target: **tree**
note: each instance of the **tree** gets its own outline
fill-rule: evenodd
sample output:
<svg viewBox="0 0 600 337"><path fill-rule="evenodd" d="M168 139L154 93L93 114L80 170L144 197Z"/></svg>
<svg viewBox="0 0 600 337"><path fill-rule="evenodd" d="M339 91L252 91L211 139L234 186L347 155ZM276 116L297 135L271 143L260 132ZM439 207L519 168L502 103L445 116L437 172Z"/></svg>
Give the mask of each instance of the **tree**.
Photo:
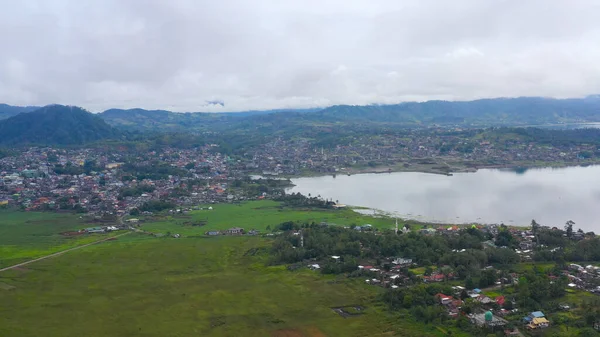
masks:
<svg viewBox="0 0 600 337"><path fill-rule="evenodd" d="M539 236L538 234L540 225L533 219L531 222L531 229L533 234L536 238L536 240L539 247Z"/></svg>
<svg viewBox="0 0 600 337"><path fill-rule="evenodd" d="M475 288L475 284L472 278L471 277L467 277L465 281L465 288L471 290Z"/></svg>
<svg viewBox="0 0 600 337"><path fill-rule="evenodd" d="M565 225L565 229L567 236L569 239L572 238L573 232L573 225L576 223L571 220L568 220Z"/></svg>

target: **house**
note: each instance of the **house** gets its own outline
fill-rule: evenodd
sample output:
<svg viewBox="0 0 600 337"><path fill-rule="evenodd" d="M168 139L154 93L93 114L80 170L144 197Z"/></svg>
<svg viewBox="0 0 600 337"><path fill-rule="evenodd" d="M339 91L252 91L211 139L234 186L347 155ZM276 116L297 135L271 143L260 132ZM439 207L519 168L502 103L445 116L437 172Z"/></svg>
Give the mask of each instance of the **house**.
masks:
<svg viewBox="0 0 600 337"><path fill-rule="evenodd" d="M495 298L495 302L500 306L504 306L505 302L505 297L503 296L499 296Z"/></svg>
<svg viewBox="0 0 600 337"><path fill-rule="evenodd" d="M533 318L532 321L526 326L530 329L537 329L546 328L548 327L550 323L545 317L540 317L542 318Z"/></svg>
<svg viewBox="0 0 600 337"><path fill-rule="evenodd" d="M527 316L523 318L524 323L531 323L535 319L545 318L545 316L543 312L539 311L534 311L536 312L532 312Z"/></svg>
<svg viewBox="0 0 600 337"><path fill-rule="evenodd" d="M312 270L316 270L320 269L320 265L318 264L311 264L313 265L309 265L309 268Z"/></svg>
<svg viewBox="0 0 600 337"><path fill-rule="evenodd" d="M218 231L209 231L204 234L210 236L215 236L220 234L220 232Z"/></svg>
<svg viewBox="0 0 600 337"><path fill-rule="evenodd" d="M481 303L484 304L489 304L493 302L489 297L484 295L480 295L476 300Z"/></svg>
<svg viewBox="0 0 600 337"><path fill-rule="evenodd" d="M397 258L392 261L393 264L401 266L408 266L412 264L413 260L409 258Z"/></svg>
<svg viewBox="0 0 600 337"><path fill-rule="evenodd" d="M225 231L226 234L233 235L239 235L244 233L244 229L242 228L237 227L233 227Z"/></svg>
<svg viewBox="0 0 600 337"><path fill-rule="evenodd" d="M424 283L425 282L440 282L444 281L444 275L442 274L433 274L429 276L423 276Z"/></svg>
<svg viewBox="0 0 600 337"><path fill-rule="evenodd" d="M90 227L92 228L87 228L84 230L88 233L104 233L105 231L105 229L101 227Z"/></svg>
<svg viewBox="0 0 600 337"><path fill-rule="evenodd" d="M442 293L439 293L434 296L440 303L440 304L445 305L452 303L453 299L454 300L452 296L449 296Z"/></svg>

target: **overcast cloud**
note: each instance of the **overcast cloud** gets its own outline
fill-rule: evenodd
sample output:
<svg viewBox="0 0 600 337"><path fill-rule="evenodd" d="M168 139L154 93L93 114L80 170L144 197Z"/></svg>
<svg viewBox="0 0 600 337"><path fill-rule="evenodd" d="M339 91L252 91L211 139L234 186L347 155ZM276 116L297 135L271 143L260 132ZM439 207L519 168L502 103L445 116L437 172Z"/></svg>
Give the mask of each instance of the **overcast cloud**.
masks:
<svg viewBox="0 0 600 337"><path fill-rule="evenodd" d="M324 106L334 104L396 103L409 100L449 99L458 100L505 96L579 97L600 92L600 0L500 0L440 1L266 0L22 0L0 0L0 102L16 105L40 105L52 103L79 105L95 112L112 107L164 108L179 111L223 111Z"/></svg>

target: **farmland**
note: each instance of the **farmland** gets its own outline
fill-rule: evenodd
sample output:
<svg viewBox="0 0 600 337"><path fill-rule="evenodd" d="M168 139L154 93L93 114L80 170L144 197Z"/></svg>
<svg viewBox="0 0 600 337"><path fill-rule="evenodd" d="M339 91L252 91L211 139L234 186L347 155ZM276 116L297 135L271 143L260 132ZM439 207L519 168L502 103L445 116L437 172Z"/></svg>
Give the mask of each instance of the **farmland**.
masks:
<svg viewBox="0 0 600 337"><path fill-rule="evenodd" d="M85 223L77 216L70 214L40 213L32 213L0 211L0 268L12 265L95 241L107 236L108 234L74 237L65 237L59 233L68 231L75 231L86 227Z"/></svg>
<svg viewBox="0 0 600 337"><path fill-rule="evenodd" d="M269 246L269 240L260 237L172 238L155 238L140 234L132 234L118 240L107 242L33 264L26 268L5 272L0 275L0 283L6 285L8 290L0 290L0 336L39 336L41 330L44 336L340 336L368 336L403 330L401 336L437 335L439 331L411 321L399 321L378 306L375 299L380 289L366 286L357 279L326 277L308 270L292 272L281 266L266 266L264 250ZM366 307L364 314L346 319L339 316L331 307L358 305Z"/></svg>
<svg viewBox="0 0 600 337"><path fill-rule="evenodd" d="M391 219L371 218L348 210L320 211L281 209L277 203L264 201L235 205L214 205L213 211L197 211L185 216L167 217L141 225L144 230L182 232L183 238L156 238L148 234L135 233L18 268L0 273L0 336L43 336L367 336L393 335L406 336L442 336L444 331L414 321L408 316L402 318L387 311L378 300L381 288L365 285L363 280L331 275L327 276L305 269L290 272L285 266L270 266L267 262L272 240L261 237L201 237L206 229L221 229L236 226L261 229L289 220L357 224L370 223L381 228L391 226ZM10 244L10 249L3 248L1 258L8 265L102 238L96 235L66 238L58 233L85 227L83 220L75 216L38 213L5 212L2 217L3 245ZM365 307L359 314L344 318L331 308L345 307L352 311L354 306ZM182 221L205 219L207 225L200 227L179 225Z"/></svg>
<svg viewBox="0 0 600 337"><path fill-rule="evenodd" d="M349 226L353 224L358 225L371 224L378 229L392 229L394 225L394 219L382 217L373 217L359 214L349 209L330 210L283 208L280 203L266 200L262 201L253 201L237 204L203 205L204 210L193 211L187 215L173 216L168 216L157 219L150 219L148 223L143 225L144 230L152 232L165 232L178 233L182 235L200 235L210 230L222 230L232 227L241 227L247 230L254 229L264 231L268 226L273 227L286 221L311 222L319 223L324 222ZM206 223L202 226L192 226L191 223ZM207 209L212 206L212 210Z"/></svg>

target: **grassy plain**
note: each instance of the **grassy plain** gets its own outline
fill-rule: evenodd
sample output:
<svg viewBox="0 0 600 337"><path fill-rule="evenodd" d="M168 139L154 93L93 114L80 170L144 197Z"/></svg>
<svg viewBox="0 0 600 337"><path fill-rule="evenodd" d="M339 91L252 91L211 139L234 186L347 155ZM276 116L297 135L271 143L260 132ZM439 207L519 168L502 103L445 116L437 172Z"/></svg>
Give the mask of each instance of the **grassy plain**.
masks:
<svg viewBox="0 0 600 337"><path fill-rule="evenodd" d="M65 237L59 233L67 231L74 231L91 226L84 223L78 216L71 214L41 213L29 212L0 211L0 268L5 267L84 244L99 240L109 234L98 234L73 237Z"/></svg>
<svg viewBox="0 0 600 337"><path fill-rule="evenodd" d="M0 292L0 336L10 337L47 336L148 336L293 336L441 336L444 332L434 327L414 322L408 317L401 319L388 313L375 300L381 289L364 284L361 279L349 279L345 277L327 277L309 270L289 271L283 266L267 266L265 262L270 241L262 237L156 238L141 234L131 234L117 240L88 247L29 265L25 268L0 273L0 283L6 285ZM363 315L347 318L340 317L331 307L359 305L367 307Z"/></svg>
<svg viewBox="0 0 600 337"><path fill-rule="evenodd" d="M395 227L394 219L383 217L374 217L360 214L349 209L325 210L286 208L276 201L262 200L264 201L251 201L239 204L202 205L204 208L213 207L213 210L206 210L193 211L186 215L176 216L166 216L161 219L154 219L143 225L144 230L152 232L170 232L188 236L195 235L203 235L206 231L227 229L233 227L241 227L246 230L255 229L263 231L269 226L274 229L276 225L286 221L311 222L319 223L324 222L340 225L359 225L370 224L379 229L391 229ZM197 223L205 220L206 226L192 226L188 223Z"/></svg>

